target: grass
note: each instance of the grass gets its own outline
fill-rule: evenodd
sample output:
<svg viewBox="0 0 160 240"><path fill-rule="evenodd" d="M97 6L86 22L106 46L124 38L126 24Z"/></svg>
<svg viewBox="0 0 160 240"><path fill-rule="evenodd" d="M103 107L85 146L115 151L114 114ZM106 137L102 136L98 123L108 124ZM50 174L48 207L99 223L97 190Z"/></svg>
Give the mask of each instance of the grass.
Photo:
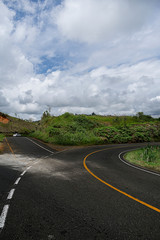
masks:
<svg viewBox="0 0 160 240"><path fill-rule="evenodd" d="M2 142L5 136L2 134L0 134L0 142Z"/></svg>
<svg viewBox="0 0 160 240"><path fill-rule="evenodd" d="M160 172L160 146L150 146L148 145L147 147L143 148L133 151L126 153L124 157L127 161L136 165L137 165L150 169L155 170Z"/></svg>
<svg viewBox="0 0 160 240"><path fill-rule="evenodd" d="M5 136L2 134L0 134L0 154L3 150L3 145L1 143L3 140Z"/></svg>
<svg viewBox="0 0 160 240"><path fill-rule="evenodd" d="M39 130L31 134L31 136L35 137L42 140L46 142L48 142L61 145L80 145L93 144L97 144L101 142L101 138L96 135L93 130L97 125L98 127L98 123L92 120L89 120L86 116L82 115L78 115L76 116L72 114L66 113L58 117L51 117L43 118L40 124L39 129Z"/></svg>
<svg viewBox="0 0 160 240"><path fill-rule="evenodd" d="M145 142L156 141L160 140L160 123L159 119L154 119L148 116L142 115L141 118L136 116L107 116L93 115L89 116L83 115L77 115L66 113L60 116L56 117L52 116L47 112L45 112L42 117L41 121L40 121L36 131L30 134L30 136L37 138L50 143L62 145L82 145L103 144L112 143Z"/></svg>
<svg viewBox="0 0 160 240"><path fill-rule="evenodd" d="M6 115L9 120L9 123L5 124L0 122L0 133L7 135L11 135L16 132L23 134L28 134L33 131L35 131L37 124L38 123L28 121Z"/></svg>

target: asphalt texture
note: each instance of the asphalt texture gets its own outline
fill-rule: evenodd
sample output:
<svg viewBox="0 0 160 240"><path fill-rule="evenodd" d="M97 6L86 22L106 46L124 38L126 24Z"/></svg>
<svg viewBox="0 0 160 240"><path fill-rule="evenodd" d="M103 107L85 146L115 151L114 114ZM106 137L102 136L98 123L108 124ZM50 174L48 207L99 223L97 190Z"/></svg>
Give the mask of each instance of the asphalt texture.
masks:
<svg viewBox="0 0 160 240"><path fill-rule="evenodd" d="M83 159L90 153L99 150L104 150L93 154L87 157L86 162L88 168L97 176L104 181L118 189L160 210L160 176L156 176L131 167L121 162L118 156L120 152L127 150L145 146L145 144L126 144L88 147L68 149L66 151L58 152L39 142L31 139L40 145L40 146L23 137L6 138L10 146L14 150L15 156L10 152L6 142L6 153L0 156L0 211L6 203L6 198L11 188L15 187L15 192L13 197L9 202L9 209L5 224L0 234L0 239L7 240L59 240L64 239L69 240L84 239L82 240L95 239L146 239L160 239L160 213L142 204L107 186L93 176L84 168ZM33 165L22 177L18 185L14 186L14 182L26 168L27 167Z"/></svg>

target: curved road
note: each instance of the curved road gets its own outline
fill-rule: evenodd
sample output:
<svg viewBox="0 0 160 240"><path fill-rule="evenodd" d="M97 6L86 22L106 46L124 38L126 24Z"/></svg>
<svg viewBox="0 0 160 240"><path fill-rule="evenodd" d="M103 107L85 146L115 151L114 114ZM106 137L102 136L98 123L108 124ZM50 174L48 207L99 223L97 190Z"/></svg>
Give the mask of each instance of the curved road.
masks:
<svg viewBox="0 0 160 240"><path fill-rule="evenodd" d="M7 138L5 154L0 155L0 209L1 213L0 222L0 226L1 230L0 239L7 240L28 240L75 239L81 239L85 240L92 239L160 239L160 176L141 171L125 164L118 157L120 153L126 150L145 146L145 144L130 144L99 146L69 149L61 152L54 150L35 140L22 137Z"/></svg>

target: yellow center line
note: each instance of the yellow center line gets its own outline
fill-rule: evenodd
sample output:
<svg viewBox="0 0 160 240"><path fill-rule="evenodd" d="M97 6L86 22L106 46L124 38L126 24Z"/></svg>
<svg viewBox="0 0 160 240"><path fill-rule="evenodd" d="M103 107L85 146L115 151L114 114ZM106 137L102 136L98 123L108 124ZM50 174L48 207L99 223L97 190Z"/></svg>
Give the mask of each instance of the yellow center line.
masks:
<svg viewBox="0 0 160 240"><path fill-rule="evenodd" d="M113 147L113 148L108 148L100 150L95 151L90 153L84 158L83 163L85 169L95 178L104 184L118 192L137 202L153 210L155 210L155 211L160 213L160 209L157 208L147 203L142 201L137 198L134 197L123 191L122 191L119 189L115 187L103 180L97 176L87 167L86 163L86 159L91 155L102 151L109 150L115 148L117 148L117 147ZM120 148L119 146L118 149L119 148Z"/></svg>
<svg viewBox="0 0 160 240"><path fill-rule="evenodd" d="M5 136L5 140L10 150L15 157L16 157L14 152L11 147L6 137Z"/></svg>

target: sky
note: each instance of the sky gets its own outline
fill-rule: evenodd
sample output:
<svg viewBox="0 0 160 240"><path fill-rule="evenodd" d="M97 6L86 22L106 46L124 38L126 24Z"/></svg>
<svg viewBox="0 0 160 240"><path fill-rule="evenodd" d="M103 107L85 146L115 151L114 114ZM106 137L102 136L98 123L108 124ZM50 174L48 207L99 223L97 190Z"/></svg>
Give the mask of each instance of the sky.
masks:
<svg viewBox="0 0 160 240"><path fill-rule="evenodd" d="M68 112L79 114L90 114L94 113L104 115L134 115L138 112L143 112L154 117L160 117L160 0L154 0L52 0L0 0L0 111L15 116L25 119L31 119L35 120L40 119L45 110L50 110L52 115L56 116Z"/></svg>

